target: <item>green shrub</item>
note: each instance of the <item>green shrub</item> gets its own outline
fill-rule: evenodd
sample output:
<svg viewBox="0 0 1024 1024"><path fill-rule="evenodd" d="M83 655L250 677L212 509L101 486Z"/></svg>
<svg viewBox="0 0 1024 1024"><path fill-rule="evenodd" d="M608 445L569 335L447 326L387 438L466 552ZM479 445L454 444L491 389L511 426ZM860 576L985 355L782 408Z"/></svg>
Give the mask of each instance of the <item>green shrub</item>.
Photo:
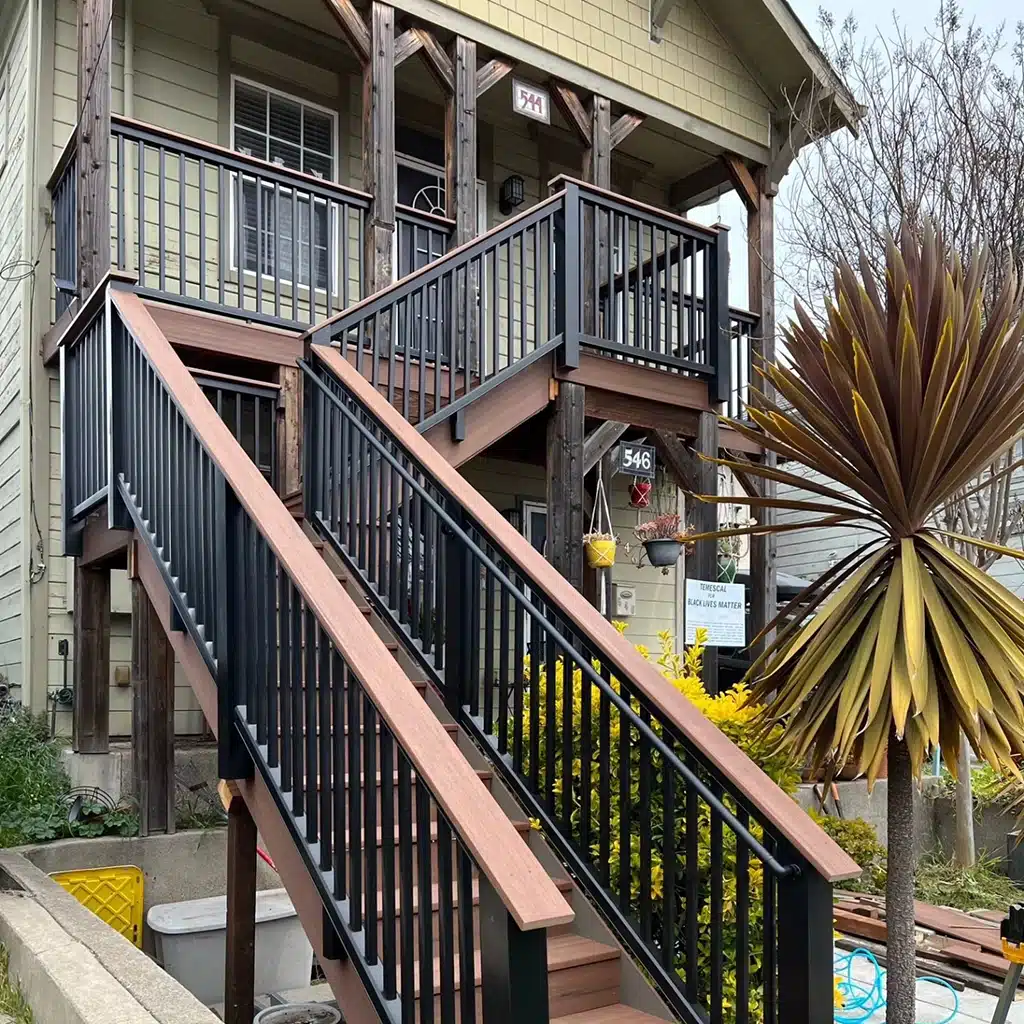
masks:
<svg viewBox="0 0 1024 1024"><path fill-rule="evenodd" d="M28 711L19 708L7 714L0 724L0 848L75 836L89 837L107 834L133 835L138 833L138 818L132 809L121 807L111 809L96 803L84 802L75 821L69 821L70 782L61 764L61 744L50 738L45 716L32 716Z"/></svg>
<svg viewBox="0 0 1024 1024"><path fill-rule="evenodd" d="M863 870L862 877L841 883L841 887L853 891L883 893L885 885L887 849L878 841L874 828L862 818L842 818L820 814L812 810L810 815L819 825Z"/></svg>
<svg viewBox="0 0 1024 1024"><path fill-rule="evenodd" d="M676 654L670 633L659 634L662 649L656 661L666 679L742 749L783 789L793 793L800 778L793 760L779 750L779 729L766 736L751 725L761 709L748 701L749 693L742 685L712 697L701 686L701 646L695 646L683 654ZM546 737L549 713L555 717L554 787L559 810L562 805L562 780L568 776L573 786L574 827L579 828L582 784L581 739L585 727L581 673L577 670L572 681L571 736L573 761L571 771L561 771L565 718L563 664L560 658L555 665L554 693L549 695L546 665L536 666L537 678L524 698L522 725L526 757L523 774L536 773L541 793L545 790L548 769ZM646 808L640 802L640 754L637 732L631 729L630 744L630 910L639 917L641 904L639 883L641 850L639 823L649 816L651 839L651 893L653 934L661 934L660 912L665 880L662 853L665 828L663 773L660 755L652 755L650 793ZM705 1002L711 977L710 925L711 831L710 810L702 799L699 804L698 861L698 997ZM737 892L735 834L726 826L722 826L723 892L723 976L726 1017L736 997L735 968ZM752 1024L763 1020L763 988L760 971L763 936L763 876L760 862L752 854L748 859L748 935L750 954L749 1011ZM622 855L619 836L621 818L618 786L612 781L609 819L610 843L609 873L612 890L618 894ZM676 921L682 921L686 863L686 822L681 813L675 824ZM592 855L596 864L599 857L599 775L593 765L590 789ZM609 779L618 780L620 764L620 715L612 708L609 725L610 742ZM593 753L600 751L600 701L597 689L592 687L588 719ZM537 764L530 765L532 700L537 700ZM676 947L675 967L685 974L683 949ZM531 680L530 658L526 659L525 678ZM752 823L751 832L761 840L761 829ZM618 680L612 677L611 687L621 693ZM641 655L650 659L650 651L638 645ZM682 788L677 779L677 809ZM734 801L725 800L730 810L736 812ZM633 710L639 713L639 704L633 700Z"/></svg>

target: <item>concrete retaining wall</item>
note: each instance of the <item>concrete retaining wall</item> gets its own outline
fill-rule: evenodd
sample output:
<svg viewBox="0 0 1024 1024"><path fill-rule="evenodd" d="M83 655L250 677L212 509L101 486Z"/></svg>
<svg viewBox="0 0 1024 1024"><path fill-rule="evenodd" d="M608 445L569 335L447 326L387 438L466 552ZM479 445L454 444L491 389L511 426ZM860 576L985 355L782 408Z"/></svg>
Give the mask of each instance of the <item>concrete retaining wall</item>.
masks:
<svg viewBox="0 0 1024 1024"><path fill-rule="evenodd" d="M8 949L10 978L20 988L39 1024L216 1024L217 1017L131 943L100 920L20 854L8 850L0 854L0 942Z"/></svg>

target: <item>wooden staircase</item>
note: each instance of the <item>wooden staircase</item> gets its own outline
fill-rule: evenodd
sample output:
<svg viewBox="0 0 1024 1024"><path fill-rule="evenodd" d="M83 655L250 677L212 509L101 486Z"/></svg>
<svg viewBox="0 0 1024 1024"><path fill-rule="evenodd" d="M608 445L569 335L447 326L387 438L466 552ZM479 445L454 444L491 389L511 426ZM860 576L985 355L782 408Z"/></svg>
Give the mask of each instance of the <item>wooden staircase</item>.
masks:
<svg viewBox="0 0 1024 1024"><path fill-rule="evenodd" d="M611 932L599 921L588 902L502 784L495 777L481 753L453 719L417 664L410 658L369 603L358 584L308 523L303 521L301 492L287 496L284 502L340 582L378 634L454 742L503 809L526 844L540 860L577 915L573 923L549 929L547 942L550 1010L553 1024L645 1024L674 1019L625 953ZM440 897L437 884L436 829L433 827L430 875L432 909L436 919ZM474 964L474 982L477 987L477 1014L481 1013L480 963ZM412 889L414 906L419 907L419 864L412 865L417 882ZM433 991L437 991L440 960L435 955ZM383 910L383 892L378 897L378 929ZM461 990L460 966L456 958L456 986ZM383 859L377 830L378 866ZM420 977L417 969L416 993L420 999ZM440 1014L439 997L435 997L435 1014ZM401 904L401 893L395 893L396 906ZM480 897L474 884L474 906ZM418 926L415 955L419 956ZM473 919L478 922L478 906Z"/></svg>

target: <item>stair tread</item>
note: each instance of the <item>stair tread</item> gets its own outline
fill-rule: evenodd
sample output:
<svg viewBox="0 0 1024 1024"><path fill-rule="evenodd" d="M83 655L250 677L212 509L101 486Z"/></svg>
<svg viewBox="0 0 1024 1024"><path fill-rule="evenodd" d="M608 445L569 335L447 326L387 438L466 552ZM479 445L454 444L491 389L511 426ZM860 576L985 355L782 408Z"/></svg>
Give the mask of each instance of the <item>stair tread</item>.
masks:
<svg viewBox="0 0 1024 1024"><path fill-rule="evenodd" d="M632 1007L619 1003L551 1019L551 1024L664 1024L663 1019L652 1016Z"/></svg>
<svg viewBox="0 0 1024 1024"><path fill-rule="evenodd" d="M560 935L549 935L547 941L548 975L558 971L603 962L617 961L621 956L618 948L572 933ZM440 957L435 957L433 961L433 989L436 996L440 983ZM476 951L474 958L474 978L476 986L481 984L480 952ZM455 987L457 991L461 986L459 967L460 958L457 953L454 958L455 964ZM418 962L415 967L415 990L418 998L420 994L420 972Z"/></svg>

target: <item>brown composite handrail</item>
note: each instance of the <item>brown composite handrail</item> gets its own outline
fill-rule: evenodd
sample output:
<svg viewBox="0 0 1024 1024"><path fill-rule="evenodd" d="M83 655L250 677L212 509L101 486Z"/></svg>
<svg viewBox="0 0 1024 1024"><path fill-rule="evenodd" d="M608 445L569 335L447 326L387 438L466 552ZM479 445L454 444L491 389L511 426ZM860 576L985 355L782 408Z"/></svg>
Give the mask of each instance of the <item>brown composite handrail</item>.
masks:
<svg viewBox="0 0 1024 1024"><path fill-rule="evenodd" d="M599 657L606 656L629 675L630 687L642 691L651 704L725 776L822 877L832 882L858 876L862 869L737 746L705 718L688 699L671 686L537 550L374 389L372 385L332 347L317 344L315 354L425 468L453 496L503 550L535 581L558 607L560 612L586 636Z"/></svg>
<svg viewBox="0 0 1024 1024"><path fill-rule="evenodd" d="M491 238L513 227L519 222L535 215L548 206L554 205L561 200L562 194L558 193L533 206L514 217L507 219L484 233L477 236L414 272L403 277L386 288L368 295L358 302L310 327L302 337L306 340L343 318L358 317L359 311L373 303L378 303L400 289L414 287L418 279L428 274L435 274L447 264L456 260L466 251L472 247L484 244Z"/></svg>
<svg viewBox="0 0 1024 1024"><path fill-rule="evenodd" d="M457 754L448 734L303 531L216 412L136 294L113 289L111 300L239 501L263 535L289 577L379 711L398 744L451 823L453 828L522 931L546 928L571 922L574 916L568 904L465 758Z"/></svg>

